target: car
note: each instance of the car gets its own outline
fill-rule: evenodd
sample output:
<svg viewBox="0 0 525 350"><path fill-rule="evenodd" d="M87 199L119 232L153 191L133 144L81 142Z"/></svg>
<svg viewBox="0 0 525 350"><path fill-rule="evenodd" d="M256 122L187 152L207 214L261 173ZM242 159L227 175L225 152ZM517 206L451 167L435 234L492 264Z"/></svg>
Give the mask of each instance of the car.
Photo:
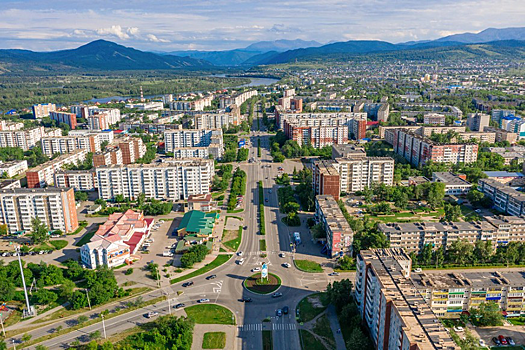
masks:
<svg viewBox="0 0 525 350"><path fill-rule="evenodd" d="M185 304L184 303L180 303L176 305L175 306L176 310L177 309L185 307Z"/></svg>
<svg viewBox="0 0 525 350"><path fill-rule="evenodd" d="M244 252L241 251L237 252L238 257L239 256L242 256L244 254L242 253Z"/></svg>
<svg viewBox="0 0 525 350"><path fill-rule="evenodd" d="M200 299L199 298L198 303L206 303L210 301L210 300L206 298L201 298L203 299Z"/></svg>
<svg viewBox="0 0 525 350"><path fill-rule="evenodd" d="M239 300L242 302L252 302L252 299L248 297L243 297L243 298Z"/></svg>
<svg viewBox="0 0 525 350"><path fill-rule="evenodd" d="M281 253L280 252L279 257L284 258L285 257L285 253Z"/></svg>
<svg viewBox="0 0 525 350"><path fill-rule="evenodd" d="M501 343L497 337L493 337L492 340L493 343L498 346L502 344Z"/></svg>
<svg viewBox="0 0 525 350"><path fill-rule="evenodd" d="M244 230L247 230L248 228L248 226L244 226Z"/></svg>
<svg viewBox="0 0 525 350"><path fill-rule="evenodd" d="M330 276L339 276L339 273L337 272L333 272L328 275Z"/></svg>
<svg viewBox="0 0 525 350"><path fill-rule="evenodd" d="M414 272L419 273L423 272L422 271L422 269L420 268L416 268L415 267Z"/></svg>
<svg viewBox="0 0 525 350"><path fill-rule="evenodd" d="M276 316L280 317L281 315L282 317L282 311L283 310L279 309L276 311Z"/></svg>
<svg viewBox="0 0 525 350"><path fill-rule="evenodd" d="M270 201L266 198L265 201L266 202Z"/></svg>
<svg viewBox="0 0 525 350"><path fill-rule="evenodd" d="M476 209L475 212L479 214L480 213L482 212L481 209Z"/></svg>
<svg viewBox="0 0 525 350"><path fill-rule="evenodd" d="M289 309L288 306L284 306L282 310L285 315L289 313Z"/></svg>
<svg viewBox="0 0 525 350"><path fill-rule="evenodd" d="M272 298L275 298L282 297L283 294L279 292L276 292L272 294Z"/></svg>
<svg viewBox="0 0 525 350"><path fill-rule="evenodd" d="M214 274L212 275L211 275L207 277L206 276L206 280L216 279L214 278L218 277Z"/></svg>
<svg viewBox="0 0 525 350"><path fill-rule="evenodd" d="M287 268L291 267L291 264L287 263L283 263L282 266Z"/></svg>
<svg viewBox="0 0 525 350"><path fill-rule="evenodd" d="M253 272L260 272L261 270L261 268L257 267L255 268L254 268L250 271Z"/></svg>
<svg viewBox="0 0 525 350"><path fill-rule="evenodd" d="M182 284L183 287L188 287L193 285L195 283L191 281L189 281Z"/></svg>
<svg viewBox="0 0 525 350"><path fill-rule="evenodd" d="M485 347L487 346L484 340L483 339L479 339L479 343L480 347Z"/></svg>
<svg viewBox="0 0 525 350"><path fill-rule="evenodd" d="M506 345L508 344L507 340L503 335L499 335L498 338L499 342L500 340L501 345Z"/></svg>
<svg viewBox="0 0 525 350"><path fill-rule="evenodd" d="M158 312L148 312L148 313L144 315L144 317L149 318L151 318L158 315Z"/></svg>
<svg viewBox="0 0 525 350"><path fill-rule="evenodd" d="M515 343L511 337L506 337L506 339L509 345L513 346L517 345Z"/></svg>
<svg viewBox="0 0 525 350"><path fill-rule="evenodd" d="M453 327L454 331L457 332L463 332L464 330L464 328L460 326L457 326Z"/></svg>

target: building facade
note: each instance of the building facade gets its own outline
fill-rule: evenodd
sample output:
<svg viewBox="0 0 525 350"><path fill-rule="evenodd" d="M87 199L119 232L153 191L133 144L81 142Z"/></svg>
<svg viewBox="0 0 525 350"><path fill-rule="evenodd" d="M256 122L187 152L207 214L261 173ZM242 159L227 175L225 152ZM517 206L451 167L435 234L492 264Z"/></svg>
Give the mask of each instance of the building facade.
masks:
<svg viewBox="0 0 525 350"><path fill-rule="evenodd" d="M214 155L217 158L222 157L224 150L222 130L220 129L200 129L196 130L184 129L176 130L165 131L164 135L165 147L165 151L169 153L174 152L177 148L196 147L210 147L214 148L218 154Z"/></svg>
<svg viewBox="0 0 525 350"><path fill-rule="evenodd" d="M341 256L352 253L353 233L338 204L334 197L330 195L317 195L315 201L315 215L317 222L321 223L326 233L326 251L329 257L334 257Z"/></svg>
<svg viewBox="0 0 525 350"><path fill-rule="evenodd" d="M51 113L50 111L49 117L57 122L57 125L61 123L65 123L65 124L69 125L70 129L76 129L77 125L77 119L76 114L67 112L56 111L52 111Z"/></svg>
<svg viewBox="0 0 525 350"><path fill-rule="evenodd" d="M94 171L90 170L60 170L54 174L54 183L55 187L70 187L77 191L95 191L97 188L96 179Z"/></svg>
<svg viewBox="0 0 525 350"><path fill-rule="evenodd" d="M68 164L78 164L84 161L88 152L84 149L79 149L67 154L64 154L54 159L40 165L27 171L26 170L27 184L27 188L42 188L54 183L54 174Z"/></svg>

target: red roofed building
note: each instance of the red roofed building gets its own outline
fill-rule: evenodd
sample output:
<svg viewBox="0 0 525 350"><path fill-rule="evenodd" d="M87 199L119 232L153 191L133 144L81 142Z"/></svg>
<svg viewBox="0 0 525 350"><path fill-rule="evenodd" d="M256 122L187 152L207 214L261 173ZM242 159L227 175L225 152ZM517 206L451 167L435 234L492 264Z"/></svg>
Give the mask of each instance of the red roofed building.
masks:
<svg viewBox="0 0 525 350"><path fill-rule="evenodd" d="M135 254L148 235L154 219L146 219L142 212L136 212L132 210L128 210L124 213L117 213L111 214L106 222L101 225L89 243L82 246L80 251L82 263L89 268L94 269L100 266L115 267L127 262L132 254Z"/></svg>

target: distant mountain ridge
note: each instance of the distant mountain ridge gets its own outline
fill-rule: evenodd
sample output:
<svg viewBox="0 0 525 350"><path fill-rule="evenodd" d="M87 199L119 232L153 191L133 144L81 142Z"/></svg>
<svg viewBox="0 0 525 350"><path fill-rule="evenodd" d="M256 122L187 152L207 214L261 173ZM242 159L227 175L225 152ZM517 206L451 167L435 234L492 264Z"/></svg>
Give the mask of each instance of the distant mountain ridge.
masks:
<svg viewBox="0 0 525 350"><path fill-rule="evenodd" d="M482 31L478 33L466 33L450 35L436 40L437 42L450 41L465 43L484 43L497 41L510 40L525 40L525 27L514 27L510 28L504 28L500 29L494 28L489 28Z"/></svg>

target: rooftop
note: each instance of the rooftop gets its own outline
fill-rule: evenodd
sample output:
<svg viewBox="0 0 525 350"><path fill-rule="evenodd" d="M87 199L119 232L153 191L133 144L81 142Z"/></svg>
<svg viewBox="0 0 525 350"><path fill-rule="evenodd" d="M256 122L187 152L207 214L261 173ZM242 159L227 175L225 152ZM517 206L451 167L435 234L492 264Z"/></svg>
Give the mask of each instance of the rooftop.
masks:
<svg viewBox="0 0 525 350"><path fill-rule="evenodd" d="M185 229L189 233L194 233L202 235L208 235L212 234L213 229L216 219L218 219L219 214L215 213L206 213L197 210L193 210L186 213L183 217L177 229L178 230Z"/></svg>

